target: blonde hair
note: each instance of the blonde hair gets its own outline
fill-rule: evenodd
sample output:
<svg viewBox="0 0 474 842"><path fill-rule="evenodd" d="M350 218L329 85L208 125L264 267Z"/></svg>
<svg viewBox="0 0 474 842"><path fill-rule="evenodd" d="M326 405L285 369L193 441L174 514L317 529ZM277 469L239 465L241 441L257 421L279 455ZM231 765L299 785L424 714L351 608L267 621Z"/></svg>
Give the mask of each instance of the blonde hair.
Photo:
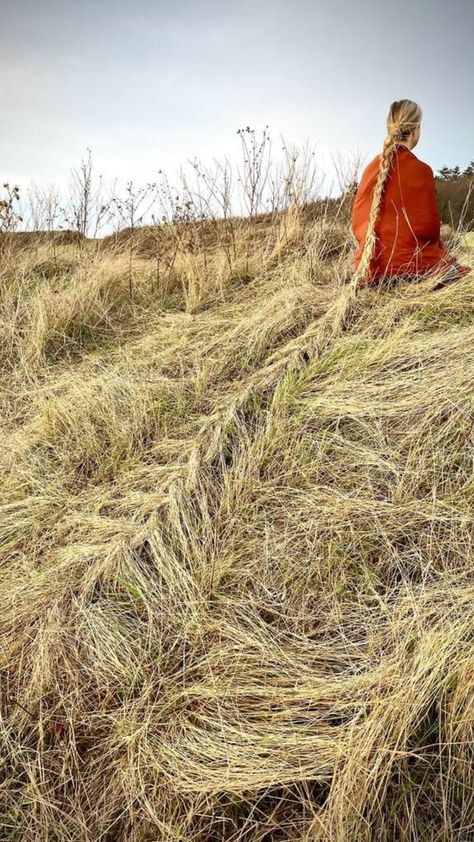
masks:
<svg viewBox="0 0 474 842"><path fill-rule="evenodd" d="M376 241L375 227L381 203L384 188L395 150L401 141L405 141L411 133L421 124L422 110L416 102L407 99L403 99L391 103L387 119L387 135L384 141L377 180L375 184L363 250L358 267L354 276L354 282L358 285L363 285L368 275Z"/></svg>

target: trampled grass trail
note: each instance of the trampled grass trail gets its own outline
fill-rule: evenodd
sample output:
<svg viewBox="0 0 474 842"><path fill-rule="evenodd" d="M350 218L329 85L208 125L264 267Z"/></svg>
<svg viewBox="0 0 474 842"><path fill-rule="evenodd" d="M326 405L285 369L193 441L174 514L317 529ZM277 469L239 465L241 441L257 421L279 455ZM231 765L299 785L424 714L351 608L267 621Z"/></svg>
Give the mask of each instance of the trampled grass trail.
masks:
<svg viewBox="0 0 474 842"><path fill-rule="evenodd" d="M211 242L204 253L181 252L170 273L158 280L145 247L134 255L132 297L129 293L129 256L121 245L62 246L52 257L49 242L9 255L2 268L0 315L1 507L0 530L1 719L0 840L49 842L204 842L231 841L345 842L349 840L467 840L473 835L474 673L474 389L474 273L436 293L425 282L388 291L355 290L346 279L351 256L346 229L303 220L290 210L284 224L253 232L243 222L234 272ZM474 266L474 246L466 236L460 246L464 260Z"/></svg>

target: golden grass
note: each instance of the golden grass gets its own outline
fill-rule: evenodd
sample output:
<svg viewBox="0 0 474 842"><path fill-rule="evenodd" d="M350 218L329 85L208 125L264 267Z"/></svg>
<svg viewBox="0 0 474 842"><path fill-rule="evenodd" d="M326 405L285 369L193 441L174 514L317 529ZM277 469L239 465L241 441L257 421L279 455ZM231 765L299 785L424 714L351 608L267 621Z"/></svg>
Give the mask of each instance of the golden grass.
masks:
<svg viewBox="0 0 474 842"><path fill-rule="evenodd" d="M153 255L134 256L132 298L128 292L129 257L123 249L59 247L53 261L47 243L6 260L1 278L0 379L2 497L0 527L1 718L0 839L44 842L273 840L335 842L355 840L467 840L473 835L474 655L473 501L474 379L474 275L434 293L426 282L385 292L355 291L346 281L352 250L346 229L301 219L294 209L253 240L243 223L233 271L218 244L193 253L184 247L169 273L156 278ZM462 259L472 264L473 244L466 238Z"/></svg>

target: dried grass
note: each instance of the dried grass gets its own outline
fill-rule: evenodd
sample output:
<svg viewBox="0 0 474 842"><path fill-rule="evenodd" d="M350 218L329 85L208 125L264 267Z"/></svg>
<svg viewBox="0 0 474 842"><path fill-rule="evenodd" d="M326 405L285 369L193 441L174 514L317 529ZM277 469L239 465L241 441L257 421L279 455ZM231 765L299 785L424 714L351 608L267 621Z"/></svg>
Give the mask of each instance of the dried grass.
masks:
<svg viewBox="0 0 474 842"><path fill-rule="evenodd" d="M425 283L388 292L356 291L345 282L351 257L346 230L300 218L291 211L283 235L269 224L249 255L247 227L239 243L242 271L231 273L221 250L180 254L171 273L157 281L151 255L135 259L133 297L128 295L126 258L121 251L60 245L59 272L43 272L47 253L23 251L1 276L1 426L0 613L1 632L0 805L2 840L56 842L224 840L342 842L348 840L466 840L472 836L474 716L473 444L474 440L474 275L433 294Z"/></svg>

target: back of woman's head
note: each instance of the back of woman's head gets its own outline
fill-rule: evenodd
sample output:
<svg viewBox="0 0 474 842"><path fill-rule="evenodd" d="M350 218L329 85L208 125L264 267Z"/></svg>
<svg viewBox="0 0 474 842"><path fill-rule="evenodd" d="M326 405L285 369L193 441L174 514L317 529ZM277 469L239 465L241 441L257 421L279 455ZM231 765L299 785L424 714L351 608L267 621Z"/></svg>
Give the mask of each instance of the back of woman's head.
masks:
<svg viewBox="0 0 474 842"><path fill-rule="evenodd" d="M422 117L422 110L416 102L406 99L402 99L391 103L386 122L387 132L383 145L378 176L374 188L363 250L355 276L358 283L363 282L369 270L376 242L375 227L382 200L383 191L394 153L400 141L406 141L410 134L420 125Z"/></svg>

